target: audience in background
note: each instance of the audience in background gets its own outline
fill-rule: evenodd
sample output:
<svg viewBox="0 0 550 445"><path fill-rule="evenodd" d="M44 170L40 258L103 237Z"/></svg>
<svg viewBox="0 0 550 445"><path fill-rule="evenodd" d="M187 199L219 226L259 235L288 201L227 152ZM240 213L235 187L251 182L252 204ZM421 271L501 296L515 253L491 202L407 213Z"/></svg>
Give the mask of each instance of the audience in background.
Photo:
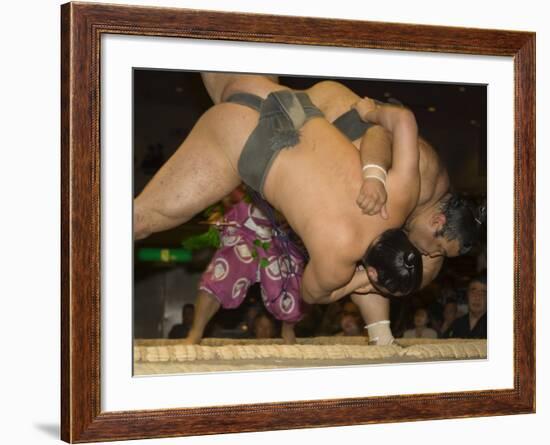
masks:
<svg viewBox="0 0 550 445"><path fill-rule="evenodd" d="M425 308L419 308L415 311L414 318L414 328L408 330L404 332L403 338L431 338L433 339L438 337L437 333L435 330L428 327L429 319L429 314Z"/></svg>
<svg viewBox="0 0 550 445"><path fill-rule="evenodd" d="M426 295L419 295L393 308L392 317L392 329L395 336L402 334L402 338L487 338L487 294L486 271L469 282L467 288L443 286L430 304ZM361 315L358 308L348 297L328 305L317 305L310 307L304 319L296 325L298 337L329 336L356 336L365 335ZM275 338L279 336L281 325L261 308L259 289L252 287L245 304L239 311L232 310L220 315L220 319L226 320L225 326L217 325L215 319L211 322L206 336L238 338ZM191 326L195 309L193 304L185 304L181 310L182 323L174 325L168 334L168 338L185 338ZM467 313L461 317L461 308L457 301L462 293L466 296ZM405 329L411 322L411 314L415 307L412 329ZM464 282L464 278L458 276L456 280Z"/></svg>
<svg viewBox="0 0 550 445"><path fill-rule="evenodd" d="M443 314L442 321L439 327L438 331L441 338L449 338L451 328L453 324L458 317L458 304L454 301L448 301L445 305L443 310Z"/></svg>
<svg viewBox="0 0 550 445"><path fill-rule="evenodd" d="M483 273L470 281L467 291L468 313L456 320L452 325L448 332L448 338L487 338L487 286L486 273Z"/></svg>
<svg viewBox="0 0 550 445"><path fill-rule="evenodd" d="M340 323L340 317L341 317L343 301L341 300L336 302L326 305L320 324L318 325L314 335L317 336L331 336L336 334L341 330Z"/></svg>
<svg viewBox="0 0 550 445"><path fill-rule="evenodd" d="M259 339L266 339L275 338L276 334L276 328L275 323L273 318L264 312L260 312L254 320L253 325L253 330L254 338Z"/></svg>
<svg viewBox="0 0 550 445"><path fill-rule="evenodd" d="M238 329L244 337L254 337L254 324L257 318L262 312L261 307L257 304L252 304L246 308L246 311L244 316L244 320L239 324Z"/></svg>
<svg viewBox="0 0 550 445"><path fill-rule="evenodd" d="M304 317L294 326L296 338L313 337L318 330L323 318L327 305L309 305L307 309Z"/></svg>
<svg viewBox="0 0 550 445"><path fill-rule="evenodd" d="M173 339L181 338L185 338L188 334L190 328L192 324L194 313L194 309L195 309L193 304L188 303L183 306L182 311L182 323L174 325L171 329L167 337Z"/></svg>
<svg viewBox="0 0 550 445"><path fill-rule="evenodd" d="M335 335L342 336L356 336L363 335L364 331L363 326L363 320L360 312L358 307L352 301L348 301L343 304L343 307L340 319L340 325L341 331Z"/></svg>

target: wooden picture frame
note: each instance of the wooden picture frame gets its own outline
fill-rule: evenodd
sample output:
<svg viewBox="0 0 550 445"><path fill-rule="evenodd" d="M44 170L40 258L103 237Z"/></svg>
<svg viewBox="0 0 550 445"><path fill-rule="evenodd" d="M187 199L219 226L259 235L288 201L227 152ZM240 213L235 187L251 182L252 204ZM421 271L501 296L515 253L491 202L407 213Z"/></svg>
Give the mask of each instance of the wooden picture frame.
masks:
<svg viewBox="0 0 550 445"><path fill-rule="evenodd" d="M61 327L61 438L70 443L300 428L463 417L533 413L535 409L535 33L340 20L97 4L68 3L62 6L61 89L62 202ZM102 412L100 401L100 199L100 39L103 34L116 34L259 42L502 56L513 57L515 80L514 298L514 389L308 401L119 412Z"/></svg>

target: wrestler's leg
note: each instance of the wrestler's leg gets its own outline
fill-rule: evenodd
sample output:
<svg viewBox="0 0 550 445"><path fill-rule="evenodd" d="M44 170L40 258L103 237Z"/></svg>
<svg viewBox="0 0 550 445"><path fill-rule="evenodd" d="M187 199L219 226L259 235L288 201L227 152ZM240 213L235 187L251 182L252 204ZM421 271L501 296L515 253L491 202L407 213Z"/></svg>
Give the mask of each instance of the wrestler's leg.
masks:
<svg viewBox="0 0 550 445"><path fill-rule="evenodd" d="M208 267L201 277L195 308L195 314L192 326L184 344L195 344L200 342L207 324L217 311L222 307L229 309L239 307L245 299L250 286L255 281L258 265L258 260L253 258L249 243L239 235L234 244L222 246L214 255ZM224 221L237 223L238 219L233 221L227 217ZM222 242L229 241L222 233Z"/></svg>
<svg viewBox="0 0 550 445"><path fill-rule="evenodd" d="M281 335L284 344L289 344L287 345L295 344L296 342L295 330L294 329L295 323L294 323L283 321L282 324Z"/></svg>
<svg viewBox="0 0 550 445"><path fill-rule="evenodd" d="M294 325L304 317L306 306L300 296L301 277L304 269L304 261L302 256L296 248L288 245L285 249L275 237L266 253L272 262L266 267L260 268L260 279L262 295L266 309L277 319L282 321L281 336L284 344L296 344Z"/></svg>
<svg viewBox="0 0 550 445"><path fill-rule="evenodd" d="M220 307L220 303L215 297L205 290L199 290L195 306L195 311L192 326L187 337L183 340L183 344L198 344L202 339L206 325L218 311Z"/></svg>
<svg viewBox="0 0 550 445"><path fill-rule="evenodd" d="M240 181L236 168L237 160L245 140L246 131L250 132L258 113L251 116L248 110L235 109L235 104L221 104L210 109L200 118L189 135L169 160L164 164L134 201L134 239L142 239L153 233L169 229L184 223L199 212L223 198L239 185ZM234 125L242 123L240 127L236 130Z"/></svg>
<svg viewBox="0 0 550 445"><path fill-rule="evenodd" d="M323 113L328 121L332 122L340 116L348 111L355 103L361 99L358 95L344 85L334 81L320 81L305 91L311 100Z"/></svg>
<svg viewBox="0 0 550 445"><path fill-rule="evenodd" d="M273 89L274 85L278 84L278 77L274 75L252 75L228 73L209 72L200 73L204 85L210 97L215 104L218 104L230 95L232 91L246 92L262 96L266 95Z"/></svg>
<svg viewBox="0 0 550 445"><path fill-rule="evenodd" d="M225 73L209 72L205 72L200 74L204 85L211 99L215 104L219 104L221 102L224 90L237 76L237 74Z"/></svg>

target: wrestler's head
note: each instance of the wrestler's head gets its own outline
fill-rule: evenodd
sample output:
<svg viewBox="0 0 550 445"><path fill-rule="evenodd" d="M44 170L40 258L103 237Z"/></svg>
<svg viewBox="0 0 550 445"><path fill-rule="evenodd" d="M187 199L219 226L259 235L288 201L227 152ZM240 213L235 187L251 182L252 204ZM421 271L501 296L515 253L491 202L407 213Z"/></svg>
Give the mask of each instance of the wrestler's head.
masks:
<svg viewBox="0 0 550 445"><path fill-rule="evenodd" d="M401 297L409 295L419 289L422 281L423 266L421 254L408 239L404 231L400 229L391 229L384 232L372 242L362 261L372 285L382 294L388 296Z"/></svg>
<svg viewBox="0 0 550 445"><path fill-rule="evenodd" d="M471 250L478 238L480 222L472 204L467 200L460 197L456 194L449 193L433 206L413 216L407 223L405 227L410 240L419 250L422 254L432 257L442 256L451 257L462 255Z"/></svg>

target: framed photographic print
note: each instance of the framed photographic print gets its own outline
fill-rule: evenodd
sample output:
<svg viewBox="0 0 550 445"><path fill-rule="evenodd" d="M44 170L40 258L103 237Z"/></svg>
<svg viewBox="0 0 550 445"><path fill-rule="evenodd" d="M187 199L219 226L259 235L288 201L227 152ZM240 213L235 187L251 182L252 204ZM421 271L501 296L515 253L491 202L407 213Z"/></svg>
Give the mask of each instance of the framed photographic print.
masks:
<svg viewBox="0 0 550 445"><path fill-rule="evenodd" d="M535 238L535 37L533 33L126 6L70 3L62 6L62 437L70 443L524 413L534 412L535 376L534 284Z"/></svg>

